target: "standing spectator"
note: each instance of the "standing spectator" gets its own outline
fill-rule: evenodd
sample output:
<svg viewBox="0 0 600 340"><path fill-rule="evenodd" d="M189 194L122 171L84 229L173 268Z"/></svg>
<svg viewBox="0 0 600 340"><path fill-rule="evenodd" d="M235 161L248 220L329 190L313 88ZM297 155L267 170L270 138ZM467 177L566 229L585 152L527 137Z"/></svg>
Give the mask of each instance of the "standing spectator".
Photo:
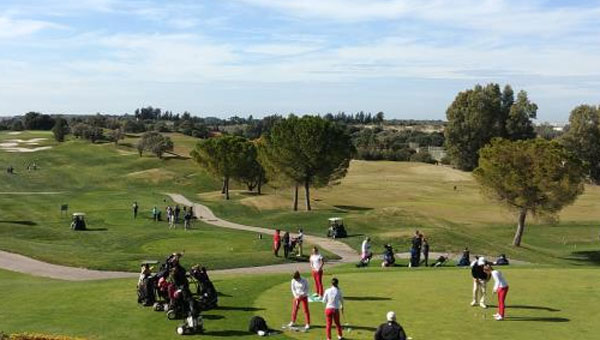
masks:
<svg viewBox="0 0 600 340"><path fill-rule="evenodd" d="M278 253L281 246L281 241L280 230L278 229L276 229L273 238L273 248L274 254L277 258L279 256Z"/></svg>
<svg viewBox="0 0 600 340"><path fill-rule="evenodd" d="M180 207L178 206L180 205L176 205L174 211L175 217L174 215L175 219L175 223L179 223L179 219L181 211Z"/></svg>
<svg viewBox="0 0 600 340"><path fill-rule="evenodd" d="M156 206L154 206L152 210L152 213L153 219L155 222L158 221L158 210Z"/></svg>
<svg viewBox="0 0 600 340"><path fill-rule="evenodd" d="M428 267L429 248L429 244L426 238L422 235L423 236L422 241L422 252L424 259L423 261L426 267Z"/></svg>
<svg viewBox="0 0 600 340"><path fill-rule="evenodd" d="M337 278L333 278L331 282L332 286L326 291L323 296L323 303L325 304L326 332L327 340L331 340L331 331L332 321L335 322L337 333L337 339L343 339L342 328L340 322L340 309L343 314L343 296L341 291L338 287L339 283Z"/></svg>
<svg viewBox="0 0 600 340"><path fill-rule="evenodd" d="M287 327L293 327L295 323L297 318L297 313L301 303L305 317L305 328L307 331L310 327L310 312L308 306L308 284L307 280L301 277L299 272L297 271L293 274L293 278L291 281L291 289L293 296L293 303L291 321Z"/></svg>
<svg viewBox="0 0 600 340"><path fill-rule="evenodd" d="M284 253L284 258L288 258L290 250L290 236L289 232L286 231L283 236L282 238L282 242Z"/></svg>
<svg viewBox="0 0 600 340"><path fill-rule="evenodd" d="M311 256L309 260L311 268L312 275L315 282L315 287L317 296L322 299L323 298L324 290L322 282L324 261L323 256L319 252L318 247L313 247L313 251Z"/></svg>
<svg viewBox="0 0 600 340"><path fill-rule="evenodd" d="M297 256L303 256L303 245L304 235L303 230L301 227L298 231L298 235L296 239L296 242L299 248L299 252L298 252Z"/></svg>
<svg viewBox="0 0 600 340"><path fill-rule="evenodd" d="M505 302L506 298L509 288L508 284L503 275L500 271L494 269L488 265L485 269L486 272L491 275L495 282L493 290L494 293L497 293L498 297L498 313L494 314L495 319L498 321L504 320L505 312Z"/></svg>
<svg viewBox="0 0 600 340"><path fill-rule="evenodd" d="M170 228L176 228L175 221L175 215L173 210L171 210L171 212L168 216L168 221Z"/></svg>
<svg viewBox="0 0 600 340"><path fill-rule="evenodd" d="M185 206L184 209L184 213L185 211L184 220L184 230L186 230L186 231L191 228L191 226L192 214L191 209L185 210Z"/></svg>
<svg viewBox="0 0 600 340"><path fill-rule="evenodd" d="M374 340L406 340L406 335L403 329L396 321L396 317L395 312L391 311L386 314L387 322L380 325L376 331L374 336Z"/></svg>
<svg viewBox="0 0 600 340"><path fill-rule="evenodd" d="M166 212L167 220L169 227L169 229L173 228L173 225L171 223L173 212L172 208L169 206L166 207Z"/></svg>
<svg viewBox="0 0 600 340"><path fill-rule="evenodd" d="M473 279L473 298L470 306L476 306L478 303L481 308L487 308L487 305L485 304L486 292L486 285L490 278L489 273L485 272L484 268L486 264L486 261L484 257L478 257L471 265L471 272Z"/></svg>
<svg viewBox="0 0 600 340"><path fill-rule="evenodd" d="M422 242L421 235L419 231L417 230L414 235L411 242L412 246L411 247L411 256L410 267L418 267L420 262L420 257Z"/></svg>
<svg viewBox="0 0 600 340"><path fill-rule="evenodd" d="M139 207L137 202L135 201L132 206L133 214L134 219L138 218L137 217Z"/></svg>

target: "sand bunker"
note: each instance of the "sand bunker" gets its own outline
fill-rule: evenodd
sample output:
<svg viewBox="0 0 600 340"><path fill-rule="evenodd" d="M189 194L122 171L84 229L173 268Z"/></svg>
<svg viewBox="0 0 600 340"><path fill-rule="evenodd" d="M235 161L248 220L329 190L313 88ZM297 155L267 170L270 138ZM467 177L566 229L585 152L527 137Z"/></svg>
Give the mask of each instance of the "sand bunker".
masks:
<svg viewBox="0 0 600 340"><path fill-rule="evenodd" d="M19 131L15 131L11 132L8 132L8 135L19 135L23 132Z"/></svg>
<svg viewBox="0 0 600 340"><path fill-rule="evenodd" d="M53 146L32 147L28 147L38 145L42 142L47 140L47 138L33 138L31 139L25 139L27 140L19 139L11 139L4 142L0 144L0 149L6 152L17 153L25 153L34 152L51 149Z"/></svg>

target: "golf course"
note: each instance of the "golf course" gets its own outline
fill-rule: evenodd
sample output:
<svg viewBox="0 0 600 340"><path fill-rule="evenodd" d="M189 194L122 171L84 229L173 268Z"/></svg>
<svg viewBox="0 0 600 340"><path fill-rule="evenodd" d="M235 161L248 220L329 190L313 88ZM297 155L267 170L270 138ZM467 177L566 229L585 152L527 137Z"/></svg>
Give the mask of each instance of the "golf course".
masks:
<svg viewBox="0 0 600 340"><path fill-rule="evenodd" d="M14 166L14 174L0 173L0 250L21 255L49 264L88 269L137 273L143 260L163 261L171 252L183 252L182 263L186 268L198 263L206 267L219 293L219 307L203 313L205 334L190 337L206 339L249 339L257 336L248 332L248 320L255 315L264 317L270 327L278 331L272 339L324 339L323 304L311 302L312 329L306 333L280 330L289 320L291 306L290 279L295 267L312 283L306 256L313 244L326 236L328 217L342 217L350 237L336 241L355 250L358 263L361 242L369 235L376 256L368 268L357 268L334 250L321 249L326 260L324 280L326 289L333 276L338 277L345 298L343 319L346 339L370 339L387 312L393 309L406 332L412 339L594 339L600 332L600 326L594 322L600 293L600 239L600 187L586 184L584 193L553 221L529 216L521 248L511 245L518 217L505 206L485 198L471 174L444 166L413 162L367 161L352 160L347 175L337 183L311 191L312 211L302 211L304 194L300 193L300 211L292 211L292 188L266 185L261 195L248 191L239 183L231 183L231 200L223 200L220 180L205 172L189 155L199 139L170 132L175 148L161 159L147 153L140 157L135 146L141 135L129 134L118 143L93 143L73 138L58 144L50 132L24 131L17 134L0 131L0 167ZM180 339L174 331L179 322L167 320L164 314L136 304L136 277L105 280L68 281L0 269L3 307L0 311L0 332L60 335L90 339ZM470 306L472 283L470 271L453 265L465 247L491 260L504 253L515 263L501 269L510 284L506 322L494 322L496 298L488 284L488 309ZM450 263L441 268L406 268L407 259L399 258L396 267L381 269L379 257L385 244L391 244L397 253L408 253L415 229L425 234L433 252L449 255ZM183 230L182 223L170 230L166 221L153 221L151 211L156 205L165 215L165 206L176 204L169 194L177 194L210 209L218 219L249 228L224 228L205 218L193 219L191 230ZM301 227L308 236L304 256L286 259L272 255L272 234L252 231L252 226L296 233ZM75 232L70 229L71 213L85 213L88 231ZM291 271L265 270L278 264ZM132 215L133 201L139 204L138 217ZM36 170L26 169L35 162Z"/></svg>

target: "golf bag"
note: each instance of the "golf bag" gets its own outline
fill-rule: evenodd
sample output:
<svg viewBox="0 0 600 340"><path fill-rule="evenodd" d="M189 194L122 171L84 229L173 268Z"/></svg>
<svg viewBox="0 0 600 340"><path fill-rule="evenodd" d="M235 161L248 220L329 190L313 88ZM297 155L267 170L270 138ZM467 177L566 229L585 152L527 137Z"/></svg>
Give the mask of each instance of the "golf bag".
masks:
<svg viewBox="0 0 600 340"><path fill-rule="evenodd" d="M249 329L248 327L249 332L256 334L260 332L262 332L267 333L269 329L265 320L265 319L259 316L253 316L250 320L249 325Z"/></svg>
<svg viewBox="0 0 600 340"><path fill-rule="evenodd" d="M501 254L498 259L493 263L496 265L509 265L509 262L505 254Z"/></svg>
<svg viewBox="0 0 600 340"><path fill-rule="evenodd" d="M356 266L357 267L364 267L368 266L372 258L372 252L369 252L369 253L361 255L361 258L359 262Z"/></svg>
<svg viewBox="0 0 600 340"><path fill-rule="evenodd" d="M448 258L443 256L440 256L432 266L433 267L440 267L444 265L447 262Z"/></svg>
<svg viewBox="0 0 600 340"><path fill-rule="evenodd" d="M156 301L156 289L155 277L151 276L147 276L149 277L144 278L141 283L138 287L138 303L144 306L152 306Z"/></svg>
<svg viewBox="0 0 600 340"><path fill-rule="evenodd" d="M210 310L217 307L218 303L218 294L213 284L208 275L205 267L201 267L198 265L191 267L190 276L195 284L196 286L196 298L198 301L200 309L204 311Z"/></svg>

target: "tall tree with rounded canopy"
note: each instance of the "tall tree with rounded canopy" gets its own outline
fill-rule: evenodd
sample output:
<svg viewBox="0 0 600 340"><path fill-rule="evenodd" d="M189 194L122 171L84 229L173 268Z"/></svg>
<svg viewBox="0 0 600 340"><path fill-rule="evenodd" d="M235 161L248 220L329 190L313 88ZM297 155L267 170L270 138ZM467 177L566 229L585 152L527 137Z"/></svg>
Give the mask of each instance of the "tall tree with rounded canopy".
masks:
<svg viewBox="0 0 600 340"><path fill-rule="evenodd" d="M526 92L520 91L516 103L514 99L514 91L510 85L506 85L501 92L499 85L491 83L485 86L477 85L473 88L459 93L453 102L448 108L446 113L448 121L445 131L445 145L449 156L455 166L461 170L470 171L477 167L480 149L490 142L491 138L500 137L514 140L534 138L532 119L536 116L537 106L528 100Z"/></svg>
<svg viewBox="0 0 600 340"><path fill-rule="evenodd" d="M555 216L564 207L574 202L584 189L584 167L581 161L557 142L541 139L514 141L498 138L481 150L478 168L472 173L480 185L484 194L505 204L518 213L518 223L513 242L514 246L520 246L525 226L525 221L528 213L543 216Z"/></svg>
<svg viewBox="0 0 600 340"><path fill-rule="evenodd" d="M561 141L566 147L588 165L588 174L591 180L596 184L600 184L600 108L588 105L581 105L572 110L569 120L569 129L562 137Z"/></svg>
<svg viewBox="0 0 600 340"><path fill-rule="evenodd" d="M355 151L350 135L341 126L316 116L309 116L297 117L292 115L287 118L276 123L268 134L264 135L264 146L266 150L263 155L268 159L269 167L273 167L295 183L304 186L306 210L311 210L310 193L310 187L322 187L342 178L346 175L350 161Z"/></svg>
<svg viewBox="0 0 600 340"><path fill-rule="evenodd" d="M254 145L246 139L238 136L225 135L219 137L202 140L196 144L194 150L190 153L193 159L202 167L210 173L223 179L222 192L225 196L226 201L230 199L229 190L230 179L239 178L249 164L248 155L252 153L256 156L256 151Z"/></svg>

